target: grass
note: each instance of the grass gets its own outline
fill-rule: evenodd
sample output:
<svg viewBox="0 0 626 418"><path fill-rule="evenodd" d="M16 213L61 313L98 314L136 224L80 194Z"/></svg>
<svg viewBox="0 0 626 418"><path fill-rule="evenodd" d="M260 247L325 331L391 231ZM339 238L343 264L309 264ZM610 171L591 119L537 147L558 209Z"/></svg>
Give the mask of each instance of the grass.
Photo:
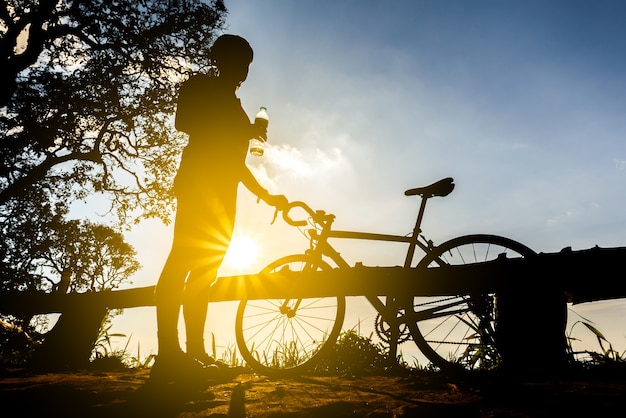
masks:
<svg viewBox="0 0 626 418"><path fill-rule="evenodd" d="M385 345L378 343L372 342L372 335L365 337L358 334L355 330L351 329L343 332L334 345L326 354L322 360L316 365L313 371L313 373L347 375L353 375L374 374L387 371L395 363L396 359L390 359L388 349ZM409 367L404 361L400 361L397 366L403 368Z"/></svg>
<svg viewBox="0 0 626 418"><path fill-rule="evenodd" d="M415 359L411 365L400 356L391 360L386 344L374 342L373 335L362 336L359 329L351 329L341 333L338 340L312 371L313 373L347 375L345 374L387 373L393 364L397 370L434 370L431 364L421 365ZM619 352L592 321L582 317L578 321L574 322L566 333L568 345L568 353L577 365L587 369L596 368L626 367L626 351ZM139 343L135 354L131 354L128 350L132 337L116 333L111 333L111 323L105 320L98 336L91 358L91 367L100 370L113 370L125 368L148 368L153 364L155 355L151 354L143 359ZM253 345L251 352L258 359L262 358L266 364L272 364L277 367L286 368L299 364L303 361L302 354L296 349L295 344L288 344L270 353L257 351ZM245 362L239 355L236 344L230 344L218 355L215 335L211 334L211 355L230 367L245 367ZM580 340L573 337L573 330L580 327L590 333L597 343L597 350L574 351L572 343ZM471 347L467 353L468 360L475 361L477 357L481 359L479 370L493 369L494 364L483 360L498 358L491 353L482 353L475 347ZM128 338L122 349L114 349L112 343L115 338Z"/></svg>
<svg viewBox="0 0 626 418"><path fill-rule="evenodd" d="M593 322L577 314L581 319L574 322L567 333L568 350L573 359L578 359L579 362L586 366L603 366L620 364L626 366L626 351L618 352L599 329L595 326ZM582 327L592 334L598 345L599 350L595 351L588 350L578 351L574 351L572 345L573 341L581 341L573 336L573 331L575 327Z"/></svg>
<svg viewBox="0 0 626 418"><path fill-rule="evenodd" d="M420 365L415 359L411 365L400 355L395 359L390 359L387 344L376 343L371 335L367 337L359 334L355 329L343 331L334 345L311 371L312 374L335 375L358 375L388 373L392 368L396 371L433 370L432 365ZM567 334L569 355L573 358L585 354L585 359L575 361L584 368L622 366L626 367L626 352L617 352L600 330L589 321L581 320L574 323ZM106 329L98 342L92 358L92 367L101 370L112 370L124 368L141 368L150 367L155 356L152 354L142 360L139 345L134 356L127 351L131 338L129 337L123 349L111 350L111 338L126 336L121 334L106 334ZM304 360L294 344L288 344L270 353L257 351L252 345L251 352L257 358L274 367L287 368L299 364ZM573 352L571 344L575 339L571 337L572 329L581 326L593 334L598 344L598 350L594 351ZM211 349L213 357L231 367L240 367L246 364L239 356L236 344L228 345L218 357L215 335L211 334ZM492 370L494 365L486 362L478 370ZM472 358L478 354L472 351L466 354Z"/></svg>

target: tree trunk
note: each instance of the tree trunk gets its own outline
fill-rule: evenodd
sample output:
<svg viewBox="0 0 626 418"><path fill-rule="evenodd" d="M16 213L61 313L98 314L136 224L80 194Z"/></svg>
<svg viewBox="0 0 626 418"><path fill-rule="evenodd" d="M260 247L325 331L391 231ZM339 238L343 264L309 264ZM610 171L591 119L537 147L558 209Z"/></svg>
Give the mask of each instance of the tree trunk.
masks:
<svg viewBox="0 0 626 418"><path fill-rule="evenodd" d="M75 369L83 368L88 365L90 356L95 344L101 327L108 311L105 306L96 306L89 309L70 307L59 318L53 329L46 334L43 344L34 352L30 364L32 368L45 371Z"/></svg>

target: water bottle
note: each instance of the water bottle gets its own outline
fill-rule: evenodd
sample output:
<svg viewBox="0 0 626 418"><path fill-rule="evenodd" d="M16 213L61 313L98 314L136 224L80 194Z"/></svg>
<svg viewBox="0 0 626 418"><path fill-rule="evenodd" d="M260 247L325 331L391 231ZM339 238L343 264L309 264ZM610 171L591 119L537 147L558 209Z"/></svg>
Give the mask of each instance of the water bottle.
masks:
<svg viewBox="0 0 626 418"><path fill-rule="evenodd" d="M249 150L251 155L261 157L264 153L264 142L257 138L253 138L250 142ZM255 125L263 127L267 129L269 121L266 107L261 107L259 111L255 117Z"/></svg>

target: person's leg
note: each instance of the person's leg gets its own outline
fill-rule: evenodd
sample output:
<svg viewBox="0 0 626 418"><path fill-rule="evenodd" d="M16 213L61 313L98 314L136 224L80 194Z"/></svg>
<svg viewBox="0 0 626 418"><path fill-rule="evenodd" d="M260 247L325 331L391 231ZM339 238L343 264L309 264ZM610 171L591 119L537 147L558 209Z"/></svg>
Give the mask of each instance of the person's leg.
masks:
<svg viewBox="0 0 626 418"><path fill-rule="evenodd" d="M210 286L217 277L218 264L212 264L202 268L194 269L190 274L188 278L183 297L183 308L186 333L186 352L196 359L206 364L212 363L209 356L206 352L204 339L205 327L207 316Z"/></svg>
<svg viewBox="0 0 626 418"><path fill-rule="evenodd" d="M205 364L212 364L214 360L206 352L204 337L207 316L210 288L217 277L218 270L227 251L232 235L234 224L236 195L226 198L221 194L205 196L203 214L196 219L196 230L199 234L199 253L194 259L194 263L186 284L183 296L183 311L186 329L187 353Z"/></svg>
<svg viewBox="0 0 626 418"><path fill-rule="evenodd" d="M188 272L181 258L183 255L181 250L173 246L158 281L155 291L157 322L158 352L160 356L167 356L174 355L181 351L179 342L178 331L178 323L180 310L185 282Z"/></svg>
<svg viewBox="0 0 626 418"><path fill-rule="evenodd" d="M189 257L194 248L194 219L196 211L194 201L186 196L191 193L187 192L181 196L177 196L177 208L175 220L172 247L156 286L155 293L157 320L158 353L161 358L179 354L181 351L178 334L178 324L186 278L191 268Z"/></svg>
<svg viewBox="0 0 626 418"><path fill-rule="evenodd" d="M194 264L194 259L198 257L195 242L197 242L194 219L194 207L189 205L189 200L183 200L181 205L180 198L175 223L172 249L157 283L155 294L156 302L158 341L158 354L154 365L151 371L151 376L155 381L188 383L203 382L210 377L206 368L181 350L178 333L178 324L185 286L185 282L189 272Z"/></svg>
<svg viewBox="0 0 626 418"><path fill-rule="evenodd" d="M158 342L158 354L162 358L171 354L176 355L182 353L179 341L178 325L186 278L194 265L194 258L198 258L198 234L196 220L203 209L193 196L193 191L186 187L179 187L177 191L177 208L174 226L173 241L171 249L156 286L155 293L157 320Z"/></svg>

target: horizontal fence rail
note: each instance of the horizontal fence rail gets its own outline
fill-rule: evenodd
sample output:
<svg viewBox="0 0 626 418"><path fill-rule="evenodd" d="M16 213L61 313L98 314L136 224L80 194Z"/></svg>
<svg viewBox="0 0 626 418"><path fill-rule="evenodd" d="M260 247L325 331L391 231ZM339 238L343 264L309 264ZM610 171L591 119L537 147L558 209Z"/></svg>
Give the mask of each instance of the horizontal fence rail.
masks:
<svg viewBox="0 0 626 418"><path fill-rule="evenodd" d="M210 302L234 301L247 299L303 298L338 296L388 296L409 294L416 296L452 295L479 292L496 292L520 287L536 286L538 292L544 288L559 289L568 293L574 303L578 303L626 297L626 282L623 277L626 248L602 248L596 247L588 250L572 251L567 249L557 253L541 253L534 257L518 258L501 258L490 262L425 269L394 267L379 267L357 266L347 269L310 272L281 272L269 274L253 274L221 277L213 284L210 294ZM68 306L87 309L98 307L113 309L154 306L154 285L140 288L80 293L0 292L0 312L6 314L35 314L63 312Z"/></svg>

